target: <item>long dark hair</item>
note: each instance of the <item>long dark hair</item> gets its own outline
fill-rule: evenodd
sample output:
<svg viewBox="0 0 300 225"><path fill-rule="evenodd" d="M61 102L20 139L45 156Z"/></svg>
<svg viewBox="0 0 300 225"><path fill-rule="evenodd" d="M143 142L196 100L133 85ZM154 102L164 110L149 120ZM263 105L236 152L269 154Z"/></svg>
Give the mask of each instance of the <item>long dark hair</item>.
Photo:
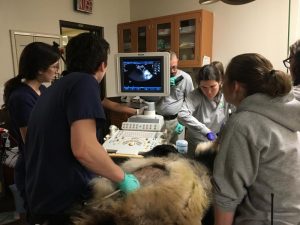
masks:
<svg viewBox="0 0 300 225"><path fill-rule="evenodd" d="M218 68L214 65L213 64L209 64L207 65L203 65L205 66L201 67L196 78L198 84L200 84L201 81L214 80L218 82L221 82L222 80L222 75Z"/></svg>
<svg viewBox="0 0 300 225"><path fill-rule="evenodd" d="M220 72L223 80L224 76L224 67L222 62L218 61L214 61L210 63L212 64L210 65L214 65Z"/></svg>
<svg viewBox="0 0 300 225"><path fill-rule="evenodd" d="M248 96L257 93L263 93L273 97L277 97L286 95L291 90L292 86L291 76L283 72L278 70L274 70L272 65L270 61L261 55L254 53L249 53L243 54L237 56L232 59L227 67L226 71L225 76L229 82L237 81L244 84L247 91L246 96Z"/></svg>
<svg viewBox="0 0 300 225"><path fill-rule="evenodd" d="M60 56L58 49L48 44L41 42L34 42L27 45L22 52L20 57L18 75L8 80L4 85L4 96L3 94L4 105L1 107L6 107L10 96L14 89L22 85L22 79L29 80L35 80L38 76L40 71L44 71L48 69L50 65L54 63L59 60Z"/></svg>
<svg viewBox="0 0 300 225"><path fill-rule="evenodd" d="M290 62L291 60L290 67L291 75L292 75L294 83L295 86L300 84L300 40L299 40L294 43L294 44L290 46Z"/></svg>

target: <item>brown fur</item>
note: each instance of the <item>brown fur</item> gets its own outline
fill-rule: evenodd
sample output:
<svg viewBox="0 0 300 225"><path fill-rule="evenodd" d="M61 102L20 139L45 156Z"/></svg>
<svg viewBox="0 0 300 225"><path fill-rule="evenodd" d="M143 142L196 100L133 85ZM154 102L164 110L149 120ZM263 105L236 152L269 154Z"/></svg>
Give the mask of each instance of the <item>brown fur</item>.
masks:
<svg viewBox="0 0 300 225"><path fill-rule="evenodd" d="M113 193L116 189L110 181L104 178L93 180L94 199L90 201L82 212L73 220L75 225L173 225L199 225L202 218L209 207L211 202L211 191L210 174L207 168L199 163L179 156L175 154L171 154L167 157L154 157L138 159L131 159L125 162L122 166L124 171L135 174L141 182L141 188L136 191L125 196L119 193L109 198L105 198L108 194Z"/></svg>
<svg viewBox="0 0 300 225"><path fill-rule="evenodd" d="M219 141L217 138L217 140L212 142L210 141L204 142L200 142L197 146L195 152L196 157L197 155L201 155L203 153L211 152L215 154L216 153L218 152L219 145Z"/></svg>

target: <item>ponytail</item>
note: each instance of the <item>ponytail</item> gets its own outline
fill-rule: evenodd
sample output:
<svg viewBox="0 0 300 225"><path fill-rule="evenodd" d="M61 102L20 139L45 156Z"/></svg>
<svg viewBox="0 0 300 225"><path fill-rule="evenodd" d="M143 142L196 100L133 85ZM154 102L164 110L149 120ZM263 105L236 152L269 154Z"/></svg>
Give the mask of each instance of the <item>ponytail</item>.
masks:
<svg viewBox="0 0 300 225"><path fill-rule="evenodd" d="M246 96L248 96L257 93L263 93L273 97L283 96L290 92L292 88L292 81L291 76L281 71L272 69L274 68L270 61L261 55L254 53L249 53L243 54L234 57L228 65L226 71L226 77L230 82L237 81L244 84L246 88Z"/></svg>
<svg viewBox="0 0 300 225"><path fill-rule="evenodd" d="M8 101L10 96L14 89L22 85L22 75L17 75L17 76L10 79L4 84L4 92L3 97L4 105L3 103L2 108L7 108Z"/></svg>
<svg viewBox="0 0 300 225"><path fill-rule="evenodd" d="M265 83L264 81L261 87L261 92L265 93L273 97L283 96L287 94L291 91L292 85L292 81L291 76L290 76L283 72L279 70L270 70L269 72L265 74L264 79L265 77Z"/></svg>

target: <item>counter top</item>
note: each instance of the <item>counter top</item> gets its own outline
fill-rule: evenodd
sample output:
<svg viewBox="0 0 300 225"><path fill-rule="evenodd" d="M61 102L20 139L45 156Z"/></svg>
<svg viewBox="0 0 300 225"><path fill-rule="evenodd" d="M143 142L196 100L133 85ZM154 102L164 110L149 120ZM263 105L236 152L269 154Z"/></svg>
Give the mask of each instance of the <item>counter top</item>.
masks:
<svg viewBox="0 0 300 225"><path fill-rule="evenodd" d="M145 103L133 102L122 102L120 98L121 97L109 97L108 99L112 101L120 103L132 108L139 109L145 106L147 105Z"/></svg>

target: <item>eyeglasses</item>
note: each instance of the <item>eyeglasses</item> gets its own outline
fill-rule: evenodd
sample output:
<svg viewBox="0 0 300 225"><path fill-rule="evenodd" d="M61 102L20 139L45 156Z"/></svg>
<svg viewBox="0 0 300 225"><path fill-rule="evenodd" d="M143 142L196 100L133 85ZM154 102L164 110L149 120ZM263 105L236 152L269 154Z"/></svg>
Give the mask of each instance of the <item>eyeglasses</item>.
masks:
<svg viewBox="0 0 300 225"><path fill-rule="evenodd" d="M283 61L284 66L288 69L290 68L290 61L292 57L291 56L286 59L284 60Z"/></svg>

